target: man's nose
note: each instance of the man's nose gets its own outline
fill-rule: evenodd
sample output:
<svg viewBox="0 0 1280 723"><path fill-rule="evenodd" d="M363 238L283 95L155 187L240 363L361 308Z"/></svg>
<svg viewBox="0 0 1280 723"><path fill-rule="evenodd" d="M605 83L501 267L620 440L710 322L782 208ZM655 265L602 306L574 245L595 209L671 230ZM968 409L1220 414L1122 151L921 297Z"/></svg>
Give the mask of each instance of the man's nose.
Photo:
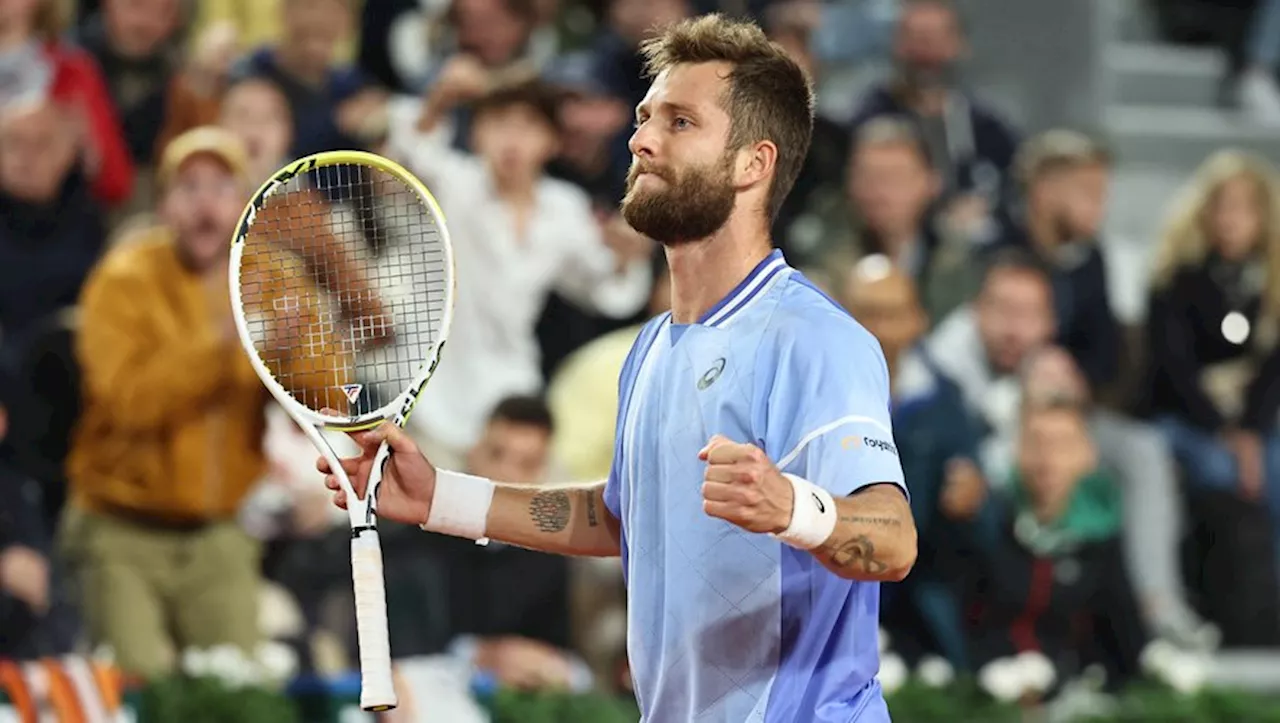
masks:
<svg viewBox="0 0 1280 723"><path fill-rule="evenodd" d="M641 124L636 128L628 142L629 149L634 156L651 160L656 155L658 148L657 132L649 121Z"/></svg>

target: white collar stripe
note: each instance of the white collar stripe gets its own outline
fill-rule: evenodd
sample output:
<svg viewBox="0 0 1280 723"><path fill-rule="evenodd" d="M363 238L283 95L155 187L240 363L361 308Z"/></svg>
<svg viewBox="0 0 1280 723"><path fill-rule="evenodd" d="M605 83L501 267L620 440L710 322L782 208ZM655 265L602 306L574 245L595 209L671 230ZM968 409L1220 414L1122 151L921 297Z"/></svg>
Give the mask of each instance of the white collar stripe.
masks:
<svg viewBox="0 0 1280 723"><path fill-rule="evenodd" d="M767 282L780 270L786 267L785 259L778 257L758 270L754 279L743 288L718 311L703 323L707 326L712 327L720 325L747 306L767 286Z"/></svg>

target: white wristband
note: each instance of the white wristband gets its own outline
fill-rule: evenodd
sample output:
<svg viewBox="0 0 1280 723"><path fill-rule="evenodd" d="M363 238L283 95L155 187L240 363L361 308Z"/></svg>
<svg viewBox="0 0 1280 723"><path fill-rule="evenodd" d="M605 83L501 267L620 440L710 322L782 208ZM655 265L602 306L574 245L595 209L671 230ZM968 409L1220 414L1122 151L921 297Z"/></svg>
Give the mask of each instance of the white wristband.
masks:
<svg viewBox="0 0 1280 723"><path fill-rule="evenodd" d="M425 531L472 539L484 545L488 514L495 490L495 484L489 479L446 470L437 470L435 490L427 520L420 527Z"/></svg>
<svg viewBox="0 0 1280 723"><path fill-rule="evenodd" d="M773 535L777 539L793 547L804 550L812 550L826 542L836 527L838 517L835 500L827 491L800 477L790 474L783 474L792 485L794 493L792 518L787 529Z"/></svg>

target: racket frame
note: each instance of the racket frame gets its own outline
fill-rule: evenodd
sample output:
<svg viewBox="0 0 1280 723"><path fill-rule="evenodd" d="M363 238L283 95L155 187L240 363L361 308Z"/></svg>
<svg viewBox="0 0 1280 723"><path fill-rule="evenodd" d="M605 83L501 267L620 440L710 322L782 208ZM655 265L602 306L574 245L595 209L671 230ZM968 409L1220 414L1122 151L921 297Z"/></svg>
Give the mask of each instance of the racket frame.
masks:
<svg viewBox="0 0 1280 723"><path fill-rule="evenodd" d="M314 153L283 166L258 188L244 208L231 244L228 273L234 321L240 340L257 375L273 397L299 425L328 463L346 494L352 532L353 589L355 593L358 640L361 651L362 692L361 707L368 711L385 711L397 707L390 660L384 579L380 543L376 527L376 500L384 467L391 450L384 441L374 459L364 499L357 497L335 450L325 437L323 431L354 432L372 429L389 420L403 429L438 363L451 326L456 278L453 251L444 213L427 187L403 166L377 154L351 150ZM434 216L444 253L447 297L436 340L407 388L380 408L353 416L333 416L320 413L299 402L273 375L256 350L241 298L240 273L247 238L252 231L255 218L271 196L299 176L323 168L346 164L368 167L385 172L408 186Z"/></svg>

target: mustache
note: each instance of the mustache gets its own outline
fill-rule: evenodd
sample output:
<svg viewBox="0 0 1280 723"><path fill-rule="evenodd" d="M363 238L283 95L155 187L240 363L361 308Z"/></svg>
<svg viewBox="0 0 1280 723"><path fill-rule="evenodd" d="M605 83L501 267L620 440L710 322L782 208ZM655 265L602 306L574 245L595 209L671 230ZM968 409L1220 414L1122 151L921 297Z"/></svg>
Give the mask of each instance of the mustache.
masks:
<svg viewBox="0 0 1280 723"><path fill-rule="evenodd" d="M650 163L634 161L631 166L628 173L628 181L633 182L641 174L646 173L651 174L668 181L672 180L669 169L663 168Z"/></svg>

